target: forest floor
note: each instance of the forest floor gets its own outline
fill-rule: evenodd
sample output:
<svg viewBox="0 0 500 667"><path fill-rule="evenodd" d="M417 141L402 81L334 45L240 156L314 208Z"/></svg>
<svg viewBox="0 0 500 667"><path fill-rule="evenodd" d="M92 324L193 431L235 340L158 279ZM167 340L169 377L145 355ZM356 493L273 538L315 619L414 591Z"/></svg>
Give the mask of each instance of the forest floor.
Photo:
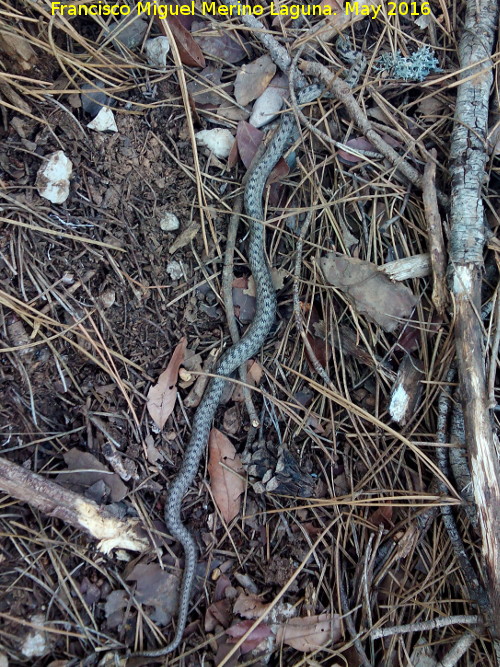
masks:
<svg viewBox="0 0 500 667"><path fill-rule="evenodd" d="M266 52L237 16L169 19L184 69L182 78L170 54L164 72L146 63L144 40L160 35L162 21L150 18L131 42L110 40L107 17L51 15L49 3L0 2L0 211L0 396L0 455L105 507L119 518L137 518L156 539L156 548L139 555L119 549L105 555L90 535L9 496L2 496L0 518L0 665L125 664L127 651L158 648L171 637L182 556L178 543L164 535L163 510L166 489L179 467L195 407L215 354L230 344L220 285L228 219L260 137L246 124L256 91L284 89L268 62L259 61L249 83L237 78ZM440 397L449 397L450 420L460 421L458 388L450 374L455 355L452 309L435 307L429 260L428 227L421 193L384 158L350 153L302 128L289 164L282 163L267 196L267 249L278 294L278 320L261 353L252 362L248 381L261 424L251 463L237 468L243 484L235 499L231 479L217 477L212 468L237 463L246 447L249 424L240 385L231 382L217 413L209 464L203 463L184 503L184 520L199 542L199 575L184 643L170 664L436 665L470 628L471 620L376 637L372 630L478 613L438 509L451 504L469 559L482 581L480 534L461 505L459 481L449 479L447 495L437 489L436 444L461 451L459 430L439 432ZM436 149L437 187L449 192L447 165L456 91L460 4L430 2L431 14L390 16L385 7L377 20L355 16L337 25L369 64L352 94L385 139L421 174ZM311 122L336 142L372 151L339 102L323 98L303 109ZM235 250L233 293L236 315L243 329L252 318L256 300L246 260L246 240L242 222ZM40 167L58 150L73 163L68 198L57 204L41 195ZM300 312L310 347L332 382L323 383L297 329L293 299L293 277L299 226L310 209L315 211L304 247L299 284ZM422 70L422 81L398 79L396 67L383 67L382 54L410 57L427 45L440 65ZM96 110L82 107L82 84L101 90L113 110L116 132L88 128ZM267 16L267 27L288 47L310 35L319 20ZM485 331L495 331L497 266L494 251L486 251L483 306ZM237 137L237 149L218 157L195 141L194 131L224 127ZM474 638L457 665L494 665L489 634L472 622ZM148 409L148 393L166 368L172 373L163 426ZM331 41L314 43L303 58L322 62L343 77L348 68ZM499 184L493 161L485 194L488 224L496 232ZM275 609L229 658L235 643L272 600ZM180 378L169 364L176 349L182 356ZM151 664L152 659L133 658L129 664ZM176 216L179 229L164 228Z"/></svg>

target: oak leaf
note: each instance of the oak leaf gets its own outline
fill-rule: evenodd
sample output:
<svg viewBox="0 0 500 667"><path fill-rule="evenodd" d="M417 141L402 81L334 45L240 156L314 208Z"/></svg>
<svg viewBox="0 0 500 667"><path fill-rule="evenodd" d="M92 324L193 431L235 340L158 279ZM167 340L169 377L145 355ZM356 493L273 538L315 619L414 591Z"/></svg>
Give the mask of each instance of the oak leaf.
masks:
<svg viewBox="0 0 500 667"><path fill-rule="evenodd" d="M222 516L227 523L231 522L239 513L241 505L241 496L244 492L246 483L243 474L243 469L240 458L231 442L224 434L216 429L212 429L209 440L209 457L208 468L213 496Z"/></svg>
<svg viewBox="0 0 500 667"><path fill-rule="evenodd" d="M176 347L167 368L161 373L156 384L149 389L148 396L147 409L151 417L157 426L162 429L174 408L177 394L177 384L179 368L184 359L186 347L186 340L184 337Z"/></svg>

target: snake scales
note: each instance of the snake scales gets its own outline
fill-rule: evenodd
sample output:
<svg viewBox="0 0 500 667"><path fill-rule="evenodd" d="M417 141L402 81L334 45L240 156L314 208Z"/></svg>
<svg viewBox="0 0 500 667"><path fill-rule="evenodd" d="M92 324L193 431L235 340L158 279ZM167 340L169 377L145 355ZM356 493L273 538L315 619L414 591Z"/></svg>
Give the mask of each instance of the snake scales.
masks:
<svg viewBox="0 0 500 667"><path fill-rule="evenodd" d="M186 448L181 466L168 491L164 512L165 523L171 535L181 543L185 558L185 564L181 587L176 631L173 640L161 649L141 652L134 655L149 657L160 657L174 651L181 642L187 619L197 560L197 549L195 540L182 521L181 514L182 501L197 473L200 461L208 440L212 422L228 377L243 363L258 352L262 346L275 320L276 304L275 292L264 251L265 230L264 226L263 193L267 179L286 148L294 129L294 120L292 114L282 114L280 125L261 159L252 168L245 188L244 203L250 226L248 259L256 287L256 311L252 323L239 341L224 353L216 366L213 377L210 381L194 416L190 441ZM313 85L300 90L297 102L304 104L317 98L322 92L321 86Z"/></svg>

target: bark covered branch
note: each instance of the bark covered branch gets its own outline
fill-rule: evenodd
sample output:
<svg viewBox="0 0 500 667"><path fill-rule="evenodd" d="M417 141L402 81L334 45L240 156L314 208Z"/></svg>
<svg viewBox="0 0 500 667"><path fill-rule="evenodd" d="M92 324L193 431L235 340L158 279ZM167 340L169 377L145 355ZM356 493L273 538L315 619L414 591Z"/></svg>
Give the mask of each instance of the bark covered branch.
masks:
<svg viewBox="0 0 500 667"><path fill-rule="evenodd" d="M490 0L468 0L464 26L459 46L460 67L467 70L463 75L464 82L458 86L456 107L450 154L450 170L452 182L450 205L451 234L450 239L450 260L452 276L452 291L455 303L455 335L467 445L469 450L474 492L482 533L482 551L491 607L490 627L496 636L500 638L500 469L498 461L498 441L493 429L486 386L484 332L480 316L483 255L485 240L484 214L481 193L484 184L487 155L488 108L493 76L491 55L494 43L497 18L497 3Z"/></svg>
<svg viewBox="0 0 500 667"><path fill-rule="evenodd" d="M135 520L120 520L96 503L62 486L5 459L0 456L0 489L15 498L24 502L46 514L60 519L66 523L86 532L92 537L99 540L98 548L105 553L109 553L113 548L119 548L142 552L151 549L151 544L139 522Z"/></svg>

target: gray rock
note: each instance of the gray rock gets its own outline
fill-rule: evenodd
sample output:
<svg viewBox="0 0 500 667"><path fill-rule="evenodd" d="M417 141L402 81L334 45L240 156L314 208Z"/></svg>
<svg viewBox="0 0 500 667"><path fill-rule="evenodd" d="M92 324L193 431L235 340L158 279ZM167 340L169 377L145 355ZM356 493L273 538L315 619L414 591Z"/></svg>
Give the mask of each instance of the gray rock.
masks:
<svg viewBox="0 0 500 667"><path fill-rule="evenodd" d="M120 52L120 45L132 50L137 47L142 43L148 27L148 22L141 17L125 16L120 21L111 23L106 30L106 36L110 36L116 49Z"/></svg>
<svg viewBox="0 0 500 667"><path fill-rule="evenodd" d="M86 83L81 86L82 91L81 95L82 107L84 111L94 117L98 114L103 107L112 104L112 101L105 92L100 91L95 88L104 88L105 86L104 82L95 80L91 83Z"/></svg>

